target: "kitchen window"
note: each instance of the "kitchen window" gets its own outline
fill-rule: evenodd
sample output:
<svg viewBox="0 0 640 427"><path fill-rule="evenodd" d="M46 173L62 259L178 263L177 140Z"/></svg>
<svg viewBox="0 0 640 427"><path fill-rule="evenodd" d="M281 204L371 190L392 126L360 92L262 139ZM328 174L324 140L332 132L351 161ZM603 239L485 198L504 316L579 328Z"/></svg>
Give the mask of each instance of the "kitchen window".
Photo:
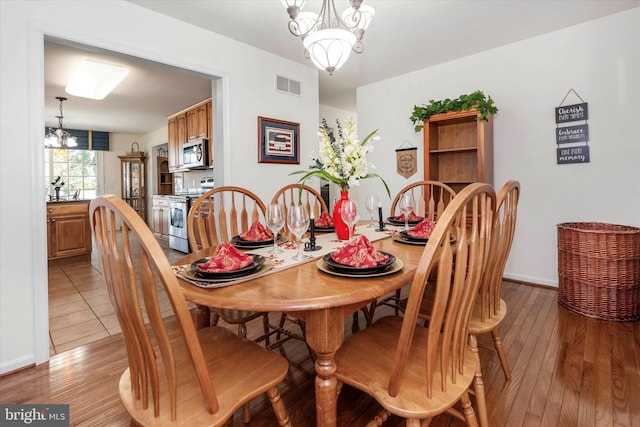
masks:
<svg viewBox="0 0 640 427"><path fill-rule="evenodd" d="M99 151L77 150L45 149L45 183L47 191L51 199L55 199L56 195L55 187L61 184L51 185L60 176L59 183L64 182L60 189L60 199L93 199L97 196L100 185L98 181L98 166L101 162L102 153Z"/></svg>

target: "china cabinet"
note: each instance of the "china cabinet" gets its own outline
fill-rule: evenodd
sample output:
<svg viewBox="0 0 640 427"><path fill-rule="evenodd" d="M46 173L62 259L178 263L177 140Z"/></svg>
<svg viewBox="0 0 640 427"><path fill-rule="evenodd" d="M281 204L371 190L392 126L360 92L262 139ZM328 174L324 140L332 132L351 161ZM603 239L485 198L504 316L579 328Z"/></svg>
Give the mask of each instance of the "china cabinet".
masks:
<svg viewBox="0 0 640 427"><path fill-rule="evenodd" d="M146 157L142 151L137 153L129 153L125 155L118 156L121 161L121 197L146 221L146 182L145 165Z"/></svg>
<svg viewBox="0 0 640 427"><path fill-rule="evenodd" d="M493 185L493 115L488 115L486 120L479 118L480 111L473 109L456 112L449 112L432 116L424 122L424 179L443 182L458 192L472 182L484 182Z"/></svg>

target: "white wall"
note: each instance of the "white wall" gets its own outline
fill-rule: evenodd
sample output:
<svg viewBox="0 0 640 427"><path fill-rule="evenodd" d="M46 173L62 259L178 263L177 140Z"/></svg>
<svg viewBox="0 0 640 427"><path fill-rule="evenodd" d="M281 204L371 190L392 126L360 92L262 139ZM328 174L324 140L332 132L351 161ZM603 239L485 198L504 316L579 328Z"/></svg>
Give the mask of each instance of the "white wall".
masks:
<svg viewBox="0 0 640 427"><path fill-rule="evenodd" d="M44 192L44 175L42 142L44 135L43 35L46 34L175 66L220 78L215 84L219 102L216 106L218 153L223 153L219 161L221 177L216 182L249 187L261 197L269 199L277 186L294 181L287 174L298 167L257 164L257 115L300 123L301 153L307 153L316 140L315 133L318 116L318 71L313 69L152 12L124 1L23 1L1 0L0 5L0 121L0 208L4 208L0 219L0 374L34 363L42 363L48 359L47 273ZM304 96L296 97L275 93L275 74L283 74L302 82ZM22 153L17 162L16 153Z"/></svg>
<svg viewBox="0 0 640 427"><path fill-rule="evenodd" d="M453 98L479 89L492 96L500 110L494 119L494 185L499 188L508 179L519 179L522 189L516 235L505 275L515 279L557 286L557 257L556 224L569 221L594 221L640 226L640 14L640 7L625 12L366 86L358 88L357 107L360 134L379 127L382 139L370 158L395 192L411 181L423 179L422 132L415 134L409 118L414 106L436 99ZM591 162L586 164L556 165L555 123L554 110L571 87L588 103ZM408 180L396 174L395 151L406 138L418 148L419 172ZM371 188L381 191L377 181L364 181L360 191ZM570 95L564 105L581 102ZM383 199L386 212L391 201Z"/></svg>

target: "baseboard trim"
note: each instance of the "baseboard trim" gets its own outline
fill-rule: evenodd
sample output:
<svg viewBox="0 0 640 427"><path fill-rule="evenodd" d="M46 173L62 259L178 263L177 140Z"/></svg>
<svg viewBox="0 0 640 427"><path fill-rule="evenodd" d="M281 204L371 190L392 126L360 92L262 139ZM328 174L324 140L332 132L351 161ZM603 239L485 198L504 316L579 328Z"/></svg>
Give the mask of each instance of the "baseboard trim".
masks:
<svg viewBox="0 0 640 427"><path fill-rule="evenodd" d="M535 277L524 276L520 275L508 274L503 274L503 279L511 282L527 284L539 286L541 287L558 288L558 282Z"/></svg>
<svg viewBox="0 0 640 427"><path fill-rule="evenodd" d="M35 366L35 354L29 354L17 359L11 360L0 364L0 377L14 373L23 369L31 368L31 367Z"/></svg>

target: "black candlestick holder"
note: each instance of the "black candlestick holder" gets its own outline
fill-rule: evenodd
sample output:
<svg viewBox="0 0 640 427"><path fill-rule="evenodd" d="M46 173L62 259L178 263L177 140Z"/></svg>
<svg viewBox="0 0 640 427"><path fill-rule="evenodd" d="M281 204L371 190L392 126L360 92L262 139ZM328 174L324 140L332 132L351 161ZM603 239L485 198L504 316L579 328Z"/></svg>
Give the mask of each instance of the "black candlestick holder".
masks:
<svg viewBox="0 0 640 427"><path fill-rule="evenodd" d="M322 249L322 247L320 246L316 246L315 241L316 241L315 234L315 220L311 218L310 223L310 233L309 242L305 243L304 251L310 252L311 251L316 251Z"/></svg>
<svg viewBox="0 0 640 427"><path fill-rule="evenodd" d="M378 208L379 224L379 228L375 229L375 231L380 232L382 232L387 231L385 227L385 225L382 214L382 207L379 206Z"/></svg>

